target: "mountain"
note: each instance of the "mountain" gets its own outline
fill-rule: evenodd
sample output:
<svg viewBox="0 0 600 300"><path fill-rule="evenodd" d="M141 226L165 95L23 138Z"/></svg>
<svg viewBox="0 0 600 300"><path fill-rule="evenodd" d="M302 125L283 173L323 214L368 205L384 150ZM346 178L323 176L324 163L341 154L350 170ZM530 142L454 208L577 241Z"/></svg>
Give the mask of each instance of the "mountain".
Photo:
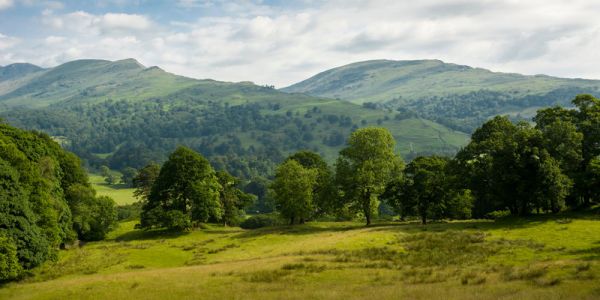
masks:
<svg viewBox="0 0 600 300"><path fill-rule="evenodd" d="M484 69L448 63L437 60L415 60L407 61L374 60L354 63L325 71L303 81L282 89L282 91L345 100L354 103L377 107L388 107L402 111L415 113L420 116L467 132L472 130L493 115L504 114L525 118L532 116L538 108L554 105L569 105L569 101L576 95L582 93L598 94L600 90L600 80L570 79L560 78L543 75L528 76L519 74L494 72Z"/></svg>
<svg viewBox="0 0 600 300"><path fill-rule="evenodd" d="M146 68L134 59L126 59L114 62L103 60L80 60L69 62L53 68L44 70L24 80L13 81L12 88L8 89L0 87L0 108L5 110L15 106L26 107L41 107L68 101L77 102L93 102L97 100L114 99L145 99L156 96L163 96L179 89L195 84L196 80L168 73L156 67Z"/></svg>
<svg viewBox="0 0 600 300"><path fill-rule="evenodd" d="M10 80L14 80L30 74L38 72L43 70L43 68L32 64L26 63L16 63L4 67L0 66L0 82Z"/></svg>
<svg viewBox="0 0 600 300"><path fill-rule="evenodd" d="M37 72L32 76L13 81L13 89L0 91L0 116L15 126L44 131L86 160L92 166L108 165L115 170L129 166L139 168L151 161L162 161L177 145L187 145L208 157L216 168L228 170L239 177L268 176L278 162L294 151L308 149L321 153L329 162L333 162L349 134L358 127L381 126L390 129L398 144L397 149L407 159L421 153L453 154L468 141L468 135L431 121L386 110L369 108L341 100L287 93L246 82L234 83L211 80L199 80L178 76L154 67L147 68L132 59L118 61L92 60L79 60Z"/></svg>

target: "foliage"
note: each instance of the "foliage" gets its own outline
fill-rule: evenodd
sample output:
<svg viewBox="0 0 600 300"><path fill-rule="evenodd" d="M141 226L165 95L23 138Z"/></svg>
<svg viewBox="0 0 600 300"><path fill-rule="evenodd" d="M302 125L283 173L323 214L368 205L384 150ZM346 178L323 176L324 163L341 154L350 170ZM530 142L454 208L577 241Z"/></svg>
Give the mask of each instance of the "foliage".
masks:
<svg viewBox="0 0 600 300"><path fill-rule="evenodd" d="M343 202L348 204L354 210L361 211L365 215L367 226L371 223L372 216L379 206L378 195L384 192L386 186L392 178L399 176L403 166L402 159L394 153L395 141L389 131L383 128L370 127L357 130L351 134L347 147L342 150L336 164L336 177L337 184L342 193Z"/></svg>
<svg viewBox="0 0 600 300"><path fill-rule="evenodd" d="M147 201L150 194L155 181L158 176L160 172L160 165L154 163L150 163L139 170L136 176L132 180L132 184L135 189L134 196L141 201Z"/></svg>
<svg viewBox="0 0 600 300"><path fill-rule="evenodd" d="M219 200L221 204L222 215L220 221L225 225L237 225L244 216L244 208L247 207L254 202L255 196L245 193L238 188L239 183L237 179L229 174L225 171L218 171L216 175L221 188L219 192Z"/></svg>
<svg viewBox="0 0 600 300"><path fill-rule="evenodd" d="M104 214L87 215L93 211L105 212L113 209L112 201L92 197L85 202L87 207L102 208L97 210L74 210L67 196L69 190L79 187L86 190L91 190L86 173L81 166L80 160L74 155L65 151L47 135L35 132L22 131L0 123L0 230L3 236L3 244L12 243L15 249L19 265L26 270L39 265L49 259L55 259L59 246L69 243L78 237L83 239L95 234L102 236L105 232L92 232L105 229L103 227L91 226L84 236L82 231L73 230L81 223L72 220L93 219L98 218ZM6 250L11 260L11 250ZM3 249L12 249L11 245Z"/></svg>
<svg viewBox="0 0 600 300"><path fill-rule="evenodd" d="M262 214L260 215L255 215L250 217L246 219L240 223L240 227L244 229L256 229L264 227L268 227L283 224L279 216L270 214Z"/></svg>
<svg viewBox="0 0 600 300"><path fill-rule="evenodd" d="M138 172L137 170L131 167L127 167L122 170L121 171L122 175L121 178L121 182L128 186L129 187L133 187L133 179L137 176Z"/></svg>
<svg viewBox="0 0 600 300"><path fill-rule="evenodd" d="M12 239L5 235L4 231L0 231L0 283L5 281L9 281L15 279L20 276L23 270L21 265L19 264L19 260L17 256L17 247Z"/></svg>
<svg viewBox="0 0 600 300"><path fill-rule="evenodd" d="M114 207L114 202L111 198L104 196L96 197L94 190L90 187L79 184L74 184L64 193L73 214L73 227L80 239L88 241L99 240L103 239L116 223L117 217L116 209Z"/></svg>
<svg viewBox="0 0 600 300"><path fill-rule="evenodd" d="M278 167L275 174L275 178L272 183L271 188L273 192L273 197L276 202L278 209L282 216L290 220L290 224L294 224L297 219L301 224L310 217L314 210L314 193L313 193L317 178L317 170L313 169L307 169L295 160L287 160Z"/></svg>
<svg viewBox="0 0 600 300"><path fill-rule="evenodd" d="M146 228L154 227L189 228L190 221L207 222L209 218L220 219L222 215L222 210L219 200L220 185L214 171L206 159L199 154L186 147L180 147L170 155L168 160L164 163L156 180L153 185L147 202L144 203L141 218L141 225Z"/></svg>
<svg viewBox="0 0 600 300"><path fill-rule="evenodd" d="M570 179L562 172L557 161L549 154L544 145L541 133L525 123L514 125L505 117L496 117L486 123L473 134L471 143L457 154L458 171L462 173L465 186L473 191L476 200L474 204L474 215L481 217L492 211L507 209L513 214L525 215L535 210L552 211L556 212L562 209L571 183Z"/></svg>
<svg viewBox="0 0 600 300"><path fill-rule="evenodd" d="M334 211L337 205L336 200L337 200L336 193L333 182L333 174L326 162L320 155L314 152L306 150L303 150L295 153L287 158L287 160L294 160L307 169L312 169L316 171L316 181L313 187L313 203L314 211L311 217L320 216Z"/></svg>

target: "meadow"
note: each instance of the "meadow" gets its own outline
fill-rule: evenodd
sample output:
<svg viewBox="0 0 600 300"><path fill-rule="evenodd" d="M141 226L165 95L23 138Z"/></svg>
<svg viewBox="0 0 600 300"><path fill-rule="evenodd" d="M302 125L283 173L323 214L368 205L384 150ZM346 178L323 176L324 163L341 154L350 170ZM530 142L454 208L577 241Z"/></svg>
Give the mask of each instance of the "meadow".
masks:
<svg viewBox="0 0 600 300"><path fill-rule="evenodd" d="M185 233L134 229L135 221L121 223L105 240L62 251L57 262L49 262L34 270L29 278L17 283L11 283L0 289L0 299L139 299L201 298L206 299L378 299L573 299L596 299L600 297L600 209L584 213L567 213L519 218L441 222L423 225L413 222L379 222L369 227L357 222L310 222L303 225L271 227L253 230L207 225Z"/></svg>
<svg viewBox="0 0 600 300"><path fill-rule="evenodd" d="M128 187L124 184L107 184L102 176L97 174L89 174L89 180L93 187L96 191L99 196L107 196L111 198L115 201L116 205L126 205L131 204L137 201L133 194L135 189Z"/></svg>

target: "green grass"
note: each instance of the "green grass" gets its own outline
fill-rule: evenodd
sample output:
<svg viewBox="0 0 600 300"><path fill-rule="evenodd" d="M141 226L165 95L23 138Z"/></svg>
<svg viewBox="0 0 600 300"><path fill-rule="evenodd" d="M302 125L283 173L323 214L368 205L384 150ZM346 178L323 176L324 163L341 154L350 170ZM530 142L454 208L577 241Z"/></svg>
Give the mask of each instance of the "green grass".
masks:
<svg viewBox="0 0 600 300"><path fill-rule="evenodd" d="M114 200L117 205L124 205L131 204L137 201L133 194L134 189L127 187L123 184L116 184L110 185L105 182L103 177L94 173L89 175L90 182L96 191L97 195L110 197Z"/></svg>
<svg viewBox="0 0 600 300"><path fill-rule="evenodd" d="M91 243L79 248L61 251L57 262L47 264L33 271L33 276L19 283L8 284L0 290L0 299L101 299L144 299L185 298L224 299L238 298L251 299L362 299L366 298L393 299L401 298L422 299L560 299L570 298L593 299L600 297L600 217L597 213L577 214L570 213L558 216L535 216L528 219L510 218L497 221L476 220L434 223L424 226L414 223L386 222L367 227L355 222L313 222L303 225L244 230L234 227L207 226L188 233L135 230L133 221L123 223L104 241Z"/></svg>

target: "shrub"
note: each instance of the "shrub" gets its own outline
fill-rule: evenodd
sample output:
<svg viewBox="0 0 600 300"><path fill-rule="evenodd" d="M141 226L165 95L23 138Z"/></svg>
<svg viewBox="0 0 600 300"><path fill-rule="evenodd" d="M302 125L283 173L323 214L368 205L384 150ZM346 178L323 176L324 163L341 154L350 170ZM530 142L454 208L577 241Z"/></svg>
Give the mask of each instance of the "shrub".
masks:
<svg viewBox="0 0 600 300"><path fill-rule="evenodd" d="M511 214L509 210L497 210L499 211L494 211L487 214L486 215L487 218L495 220L498 219L507 217Z"/></svg>
<svg viewBox="0 0 600 300"><path fill-rule="evenodd" d="M256 215L247 219L240 223L240 227L246 229L255 229L265 227L278 225L282 224L282 222L278 216L272 215Z"/></svg>
<svg viewBox="0 0 600 300"><path fill-rule="evenodd" d="M0 232L0 282L5 281L11 280L16 278L20 275L22 271L22 267L19 263L17 256L17 248L11 239L7 237Z"/></svg>

